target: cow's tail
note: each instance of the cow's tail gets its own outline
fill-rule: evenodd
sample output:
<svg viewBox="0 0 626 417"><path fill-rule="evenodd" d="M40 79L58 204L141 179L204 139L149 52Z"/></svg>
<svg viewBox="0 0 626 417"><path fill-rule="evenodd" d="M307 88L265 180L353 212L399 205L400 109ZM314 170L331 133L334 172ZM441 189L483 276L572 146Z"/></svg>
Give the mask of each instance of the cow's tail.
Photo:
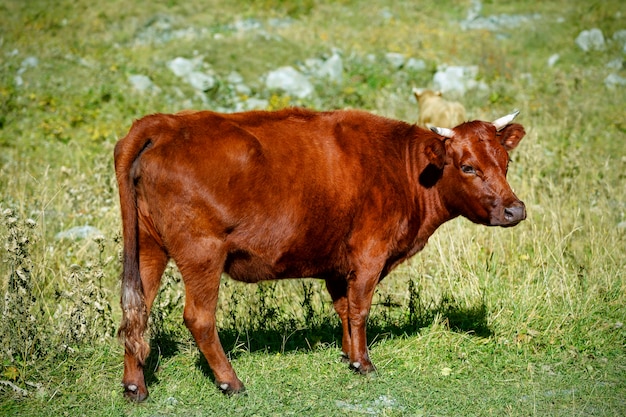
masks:
<svg viewBox="0 0 626 417"><path fill-rule="evenodd" d="M149 353L149 346L144 339L143 335L147 326L148 316L140 274L139 265L139 256L137 200L135 185L135 167L141 153L151 145L151 140L147 134L143 118L135 122L127 135L116 144L114 154L116 177L118 182L123 231L123 269L121 281L121 306L123 314L117 337L124 343L127 357L134 357L142 366Z"/></svg>

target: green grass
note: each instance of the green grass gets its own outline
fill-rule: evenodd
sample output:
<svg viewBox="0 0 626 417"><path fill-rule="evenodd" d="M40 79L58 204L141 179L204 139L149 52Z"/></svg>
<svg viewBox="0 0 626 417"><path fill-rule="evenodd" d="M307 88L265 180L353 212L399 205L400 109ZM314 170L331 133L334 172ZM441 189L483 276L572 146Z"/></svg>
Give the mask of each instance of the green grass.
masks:
<svg viewBox="0 0 626 417"><path fill-rule="evenodd" d="M626 29L617 1L484 2L482 15L539 13L540 17L523 26L493 32L460 30L457 22L465 18L470 1L411 2L359 1L165 1L142 4L32 1L5 1L0 6L0 210L2 317L0 329L0 415L296 415L465 416L582 415L617 416L626 414L626 186L626 88L607 89L602 82L611 71L626 77L625 71L606 68L609 61L625 58L621 46L609 40L617 30ZM221 108L231 104L229 87L222 81L233 69L241 74L254 95L268 99L271 106L301 105L322 109L356 107L408 121L417 121L417 107L410 99L412 86L427 87L438 64L479 65L481 80L489 84L489 92L471 91L461 98L471 118L492 119L519 107L527 135L513 155L508 179L528 209L528 219L513 229L482 228L460 218L441 227L425 249L384 280L377 291L368 330L372 357L379 371L375 378L355 376L338 360L340 327L322 283L313 280L247 285L223 279L218 316L223 344L249 394L227 398L214 387L211 373L182 323L183 290L176 268L168 269L153 317L152 350L147 373L151 397L146 404L128 404L121 396L122 348L111 334L111 321L119 323L120 222L112 159L113 146L135 119L147 113L176 111L189 107ZM331 54L334 47L340 49L344 64L343 84L315 81L316 96L302 100L265 90L258 77L277 67ZM221 83L206 105L166 67L176 57L203 56ZM584 53L573 43L580 30L599 27L608 41L606 50ZM388 51L426 60L428 71L414 72L393 69L383 58ZM100 229L104 239L55 240L57 232L87 224ZM129 89L128 75L147 74L162 90L157 94L140 94ZM147 34L166 35L177 29L193 35L169 41L145 42ZM265 32L233 30L234 21L261 21ZM23 86L14 82L23 61L33 55L40 63L21 72ZM291 19L289 25L273 28L266 23L275 18ZM547 59L558 52L557 64L549 69ZM15 392L8 383L29 394Z"/></svg>

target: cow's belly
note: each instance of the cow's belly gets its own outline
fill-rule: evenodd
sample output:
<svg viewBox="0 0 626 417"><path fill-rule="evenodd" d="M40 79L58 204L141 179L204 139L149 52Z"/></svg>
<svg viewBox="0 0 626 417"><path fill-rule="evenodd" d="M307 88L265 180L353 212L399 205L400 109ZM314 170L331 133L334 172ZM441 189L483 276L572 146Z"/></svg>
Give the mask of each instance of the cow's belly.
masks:
<svg viewBox="0 0 626 417"><path fill-rule="evenodd" d="M276 261L269 260L258 256L254 256L247 252L241 251L234 251L228 255L227 259L224 266L224 271L232 278L239 281L252 283L267 280L290 278L305 278L309 277L318 278L324 278L329 275L333 275L339 272L335 265L332 266L331 257L310 259L299 257L291 256L287 254Z"/></svg>

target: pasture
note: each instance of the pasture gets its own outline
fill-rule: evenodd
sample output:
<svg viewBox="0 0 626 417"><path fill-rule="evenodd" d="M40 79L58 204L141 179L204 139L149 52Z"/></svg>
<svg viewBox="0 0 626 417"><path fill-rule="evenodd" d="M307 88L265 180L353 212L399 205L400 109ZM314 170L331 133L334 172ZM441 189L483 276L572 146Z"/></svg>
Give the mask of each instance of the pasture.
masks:
<svg viewBox="0 0 626 417"><path fill-rule="evenodd" d="M209 0L137 2L29 1L6 0L0 4L0 286L0 415L165 415L269 415L487 416L564 415L620 416L626 414L626 169L626 16L617 1L482 2L465 0L415 1ZM272 109L298 105L322 110L353 107L414 123L419 115L412 87L430 88L441 65L477 68L466 91L446 95L463 103L470 119L492 120L517 108L528 134L513 153L507 179L527 206L528 219L512 229L486 228L458 218L438 229L424 250L390 274L378 287L368 326L370 352L379 372L373 377L356 376L340 361L341 327L322 282L312 279L245 285L223 277L217 316L222 343L249 393L227 398L215 387L210 370L182 321L184 290L175 264L168 267L151 316L151 353L146 370L150 399L139 406L123 400L121 385L123 349L114 336L120 319L119 292L121 225L112 149L134 120L146 114L200 108L228 111L257 107ZM297 69L311 85L307 95L267 87L268 74L286 65ZM585 50L575 42L581 32L595 28L603 33L603 41ZM340 73L319 70L335 56L341 61ZM194 67L184 75L174 70L174 59Z"/></svg>

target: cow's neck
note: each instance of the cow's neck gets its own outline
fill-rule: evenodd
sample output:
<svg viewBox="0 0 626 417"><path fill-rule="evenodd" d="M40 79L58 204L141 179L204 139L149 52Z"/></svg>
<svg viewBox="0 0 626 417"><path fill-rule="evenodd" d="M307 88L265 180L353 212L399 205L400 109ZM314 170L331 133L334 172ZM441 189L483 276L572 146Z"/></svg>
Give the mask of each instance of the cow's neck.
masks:
<svg viewBox="0 0 626 417"><path fill-rule="evenodd" d="M411 223L419 226L414 233L415 237L412 248L409 256L418 252L425 246L429 238L436 230L439 226L455 217L446 207L440 194L439 185L440 180L436 181L433 184L420 182L420 175L424 176L424 171L435 167L428 167L429 163L424 153L424 142L417 140L408 142L406 159L407 173L414 198L415 205L413 209Z"/></svg>

